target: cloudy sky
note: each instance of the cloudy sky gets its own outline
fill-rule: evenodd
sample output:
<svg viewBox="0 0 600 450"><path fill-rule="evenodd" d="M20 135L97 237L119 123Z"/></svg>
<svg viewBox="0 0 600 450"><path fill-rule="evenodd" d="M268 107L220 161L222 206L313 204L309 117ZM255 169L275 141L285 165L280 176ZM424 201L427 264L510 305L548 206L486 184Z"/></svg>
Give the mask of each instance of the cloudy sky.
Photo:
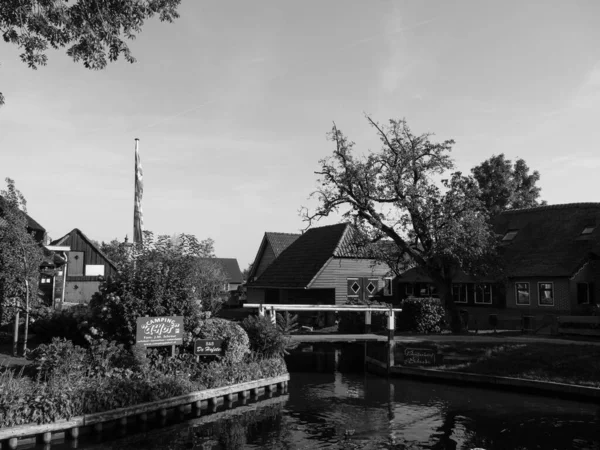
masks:
<svg viewBox="0 0 600 450"><path fill-rule="evenodd" d="M217 1L183 0L180 19L171 25L151 20L131 46L138 63L120 61L99 72L89 71L71 61L63 52L50 52L48 65L34 72L19 61L19 50L0 41L0 89L8 103L0 109L0 177L12 177L27 199L29 212L56 239L76 227L97 241L132 236L134 139L139 138L145 185L143 204L145 228L160 234L184 232L215 239L217 256L238 258L242 270L253 260L265 231L297 232L306 226L297 213L301 206L311 206L308 196L315 187L319 159L329 156L333 148L325 136L334 121L363 150L376 149L379 143L365 120L365 113L382 122L390 118L406 118L415 133L434 132L437 140L456 139L453 155L458 168L465 171L494 154L504 153L510 160L520 157L541 173L542 198L552 204L599 201L600 139L600 3L596 1L488 1L428 2L331 0L327 1L235 0Z"/></svg>

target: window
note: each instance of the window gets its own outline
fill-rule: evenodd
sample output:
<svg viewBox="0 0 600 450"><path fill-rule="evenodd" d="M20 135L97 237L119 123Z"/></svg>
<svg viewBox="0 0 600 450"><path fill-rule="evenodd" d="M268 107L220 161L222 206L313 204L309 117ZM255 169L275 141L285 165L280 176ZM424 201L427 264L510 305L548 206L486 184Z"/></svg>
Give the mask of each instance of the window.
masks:
<svg viewBox="0 0 600 450"><path fill-rule="evenodd" d="M519 231L514 229L512 230L508 230L507 232L502 239L503 242L508 241L512 241L517 234L518 232Z"/></svg>
<svg viewBox="0 0 600 450"><path fill-rule="evenodd" d="M429 286L426 284L421 284L420 283L418 292L419 293L419 297L428 297L429 295Z"/></svg>
<svg viewBox="0 0 600 450"><path fill-rule="evenodd" d="M589 304L590 302L590 287L588 283L577 283L577 300L578 304Z"/></svg>
<svg viewBox="0 0 600 450"><path fill-rule="evenodd" d="M85 275L88 276L104 276L104 265L85 265Z"/></svg>
<svg viewBox="0 0 600 450"><path fill-rule="evenodd" d="M52 282L52 278L51 277L43 276L40 279L40 283L43 284L48 284Z"/></svg>
<svg viewBox="0 0 600 450"><path fill-rule="evenodd" d="M408 296L414 296L414 285L409 283L407 283L405 287L405 294Z"/></svg>
<svg viewBox="0 0 600 450"><path fill-rule="evenodd" d="M491 284L486 283L484 284L477 284L475 294L475 304L492 304L492 288Z"/></svg>
<svg viewBox="0 0 600 450"><path fill-rule="evenodd" d="M595 227L596 226L586 226L581 233L581 235L588 235L592 233L594 231Z"/></svg>
<svg viewBox="0 0 600 450"><path fill-rule="evenodd" d="M541 306L554 306L554 302L553 283L551 282L539 282L538 285L538 304Z"/></svg>
<svg viewBox="0 0 600 450"><path fill-rule="evenodd" d="M387 277L383 280L384 282L383 296L392 296L393 292L392 282L392 278L391 277Z"/></svg>
<svg viewBox="0 0 600 450"><path fill-rule="evenodd" d="M453 284L452 287L452 291L453 299L455 303L467 303L466 293L466 289L463 289L463 285L459 284Z"/></svg>
<svg viewBox="0 0 600 450"><path fill-rule="evenodd" d="M530 291L528 282L515 282L516 304L519 305L530 305Z"/></svg>

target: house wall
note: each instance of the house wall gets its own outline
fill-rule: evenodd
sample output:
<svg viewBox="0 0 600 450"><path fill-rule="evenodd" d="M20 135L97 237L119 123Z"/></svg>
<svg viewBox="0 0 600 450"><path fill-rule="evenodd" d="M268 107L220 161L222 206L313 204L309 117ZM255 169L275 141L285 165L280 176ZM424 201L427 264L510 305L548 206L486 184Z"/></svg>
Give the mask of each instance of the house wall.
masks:
<svg viewBox="0 0 600 450"><path fill-rule="evenodd" d="M100 281L89 281L85 282L75 281L67 281L65 287L65 302L70 303L88 304L94 293L98 292Z"/></svg>
<svg viewBox="0 0 600 450"><path fill-rule="evenodd" d="M265 246L265 250L261 256L259 263L254 276L258 279L260 276L273 261L275 260L276 256L270 244L268 242Z"/></svg>
<svg viewBox="0 0 600 450"><path fill-rule="evenodd" d="M536 277L534 278L517 278L509 280L506 287L506 308L519 310L526 314L534 315L547 313L558 314L569 314L571 311L570 286L569 279L565 277L564 278L550 277ZM552 282L554 285L554 306L545 306L539 305L538 286L540 282ZM516 305L516 282L528 282L530 290L530 305Z"/></svg>
<svg viewBox="0 0 600 450"><path fill-rule="evenodd" d="M247 291L246 295L247 295L246 303L264 303L265 301L265 290L263 289L257 289L255 288L247 287Z"/></svg>
<svg viewBox="0 0 600 450"><path fill-rule="evenodd" d="M383 290L383 277L388 276L389 268L383 264L374 264L374 260L366 259L332 258L317 276L310 286L310 290L315 289L335 289L335 304L343 304L347 302L348 298L348 285L347 278L352 277L379 277L379 288ZM394 291L391 297L381 297L385 301L394 299Z"/></svg>
<svg viewBox="0 0 600 450"><path fill-rule="evenodd" d="M570 279L570 291L571 309L574 315L585 315L590 313L591 305L598 304L600 303L600 261L591 261L578 272ZM578 304L577 287L577 283L590 283L590 293L589 304Z"/></svg>

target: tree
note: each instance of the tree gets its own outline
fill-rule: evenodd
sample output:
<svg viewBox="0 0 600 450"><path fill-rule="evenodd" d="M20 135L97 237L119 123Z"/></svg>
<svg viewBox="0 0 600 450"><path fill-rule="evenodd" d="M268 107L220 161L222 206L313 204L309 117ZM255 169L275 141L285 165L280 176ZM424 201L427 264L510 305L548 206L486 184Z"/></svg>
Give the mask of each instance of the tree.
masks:
<svg viewBox="0 0 600 450"><path fill-rule="evenodd" d="M249 263L248 267L242 271L242 275L243 279L245 282L249 281L249 275L252 270L253 266L253 262Z"/></svg>
<svg viewBox="0 0 600 450"><path fill-rule="evenodd" d="M171 22L178 17L177 8L182 0L124 0L116 1L82 0L68 3L68 0L1 0L0 5L0 31L5 41L16 45L23 50L19 58L33 70L47 63L46 51L51 47L56 49L68 47L66 53L76 62L82 62L85 68L97 70L105 68L108 62L116 61L121 54L131 64L136 61L124 39L134 39L141 30L145 20L158 15L161 21ZM4 98L0 93L0 105L4 103Z"/></svg>
<svg viewBox="0 0 600 450"><path fill-rule="evenodd" d="M127 344L133 344L135 336L136 318L143 316L181 315L185 317L185 328L189 331L194 325L207 305L216 308L217 298L214 286L219 286L220 294L226 279L223 271L208 264L204 258L213 246L212 238L200 242L194 235L182 234L175 237L166 235L157 236L156 240L151 232L145 231L143 244L128 246L126 257L117 258L118 274L113 278L108 279L100 286L100 292L94 295L90 304L93 314L95 324L107 335ZM123 251L124 245L113 239L114 246L105 245L104 249L112 248L118 252Z"/></svg>
<svg viewBox="0 0 600 450"><path fill-rule="evenodd" d="M26 354L29 317L31 302L31 292L36 292L39 275L39 269L43 255L41 248L27 229L26 201L22 193L16 188L13 179L6 178L7 189L0 192L0 322L5 323L9 317L14 316L15 323L13 355L17 354L18 329L20 312L24 311L26 315L23 351Z"/></svg>
<svg viewBox="0 0 600 450"><path fill-rule="evenodd" d="M487 220L487 214L479 199L479 190L473 178L464 176L459 172L449 173L454 167L449 154L455 141L448 140L438 144L430 140L431 134L413 135L405 120L389 120L389 126L383 126L366 117L382 142L381 151L362 156L353 155L354 144L334 124L329 137L335 144L333 156L320 161L321 169L318 173L320 186L312 195L318 198L319 204L312 213L304 207L303 214L309 224L334 212L343 212L343 217L352 221L361 236L372 243L391 242L393 245L378 245L405 267L415 264L435 284L451 321L452 331L461 331L461 322L459 312L453 301L451 285L459 269L472 274L492 267L496 238ZM436 183L436 177L446 177ZM402 270L399 263L395 270Z"/></svg>
<svg viewBox="0 0 600 450"><path fill-rule="evenodd" d="M513 166L512 161L505 159L505 154L495 155L470 170L477 181L480 191L480 199L492 217L507 209L524 208L547 204L545 201L539 202L541 188L535 185L541 177L537 170L529 174L529 168L523 159L517 159Z"/></svg>

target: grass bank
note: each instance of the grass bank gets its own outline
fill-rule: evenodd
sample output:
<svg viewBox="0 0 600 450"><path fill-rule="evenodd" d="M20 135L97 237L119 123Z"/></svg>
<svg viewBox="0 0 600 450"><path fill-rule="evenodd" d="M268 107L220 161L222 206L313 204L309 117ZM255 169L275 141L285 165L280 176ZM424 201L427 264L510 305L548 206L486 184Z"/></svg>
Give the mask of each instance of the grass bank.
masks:
<svg viewBox="0 0 600 450"><path fill-rule="evenodd" d="M600 388L600 346L567 344L557 345L550 343L502 343L444 342L420 342L418 347L435 349L440 354L444 356L442 364L435 367L436 369L485 375L520 378L538 381L547 381ZM399 344L397 348L397 354L402 352L405 346L415 347L415 345Z"/></svg>

